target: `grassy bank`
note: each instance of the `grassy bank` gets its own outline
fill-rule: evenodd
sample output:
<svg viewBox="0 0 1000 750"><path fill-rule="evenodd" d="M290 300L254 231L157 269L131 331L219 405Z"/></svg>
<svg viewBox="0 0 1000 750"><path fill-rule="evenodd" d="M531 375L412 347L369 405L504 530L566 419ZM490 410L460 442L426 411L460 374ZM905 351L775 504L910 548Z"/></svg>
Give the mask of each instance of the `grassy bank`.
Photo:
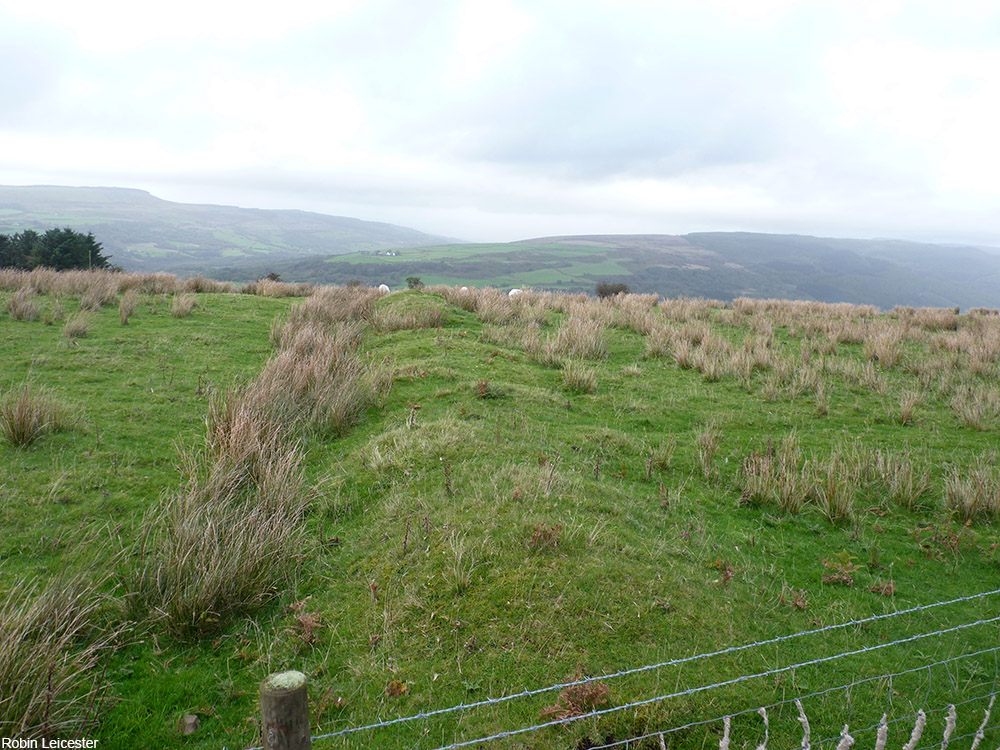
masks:
<svg viewBox="0 0 1000 750"><path fill-rule="evenodd" d="M995 588L1000 504L994 449L1000 414L996 381L1000 320L985 314L742 300L730 305L632 295L599 302L580 296L527 293L513 300L497 293L435 288L380 297L366 290L334 289L297 300L313 290L275 285L252 294L120 284L86 315L85 336L65 335L88 290L46 287L14 304L23 282L0 291L0 386L6 399L28 382L60 405L66 415L25 446L0 441L0 518L8 532L0 541L0 591L28 598L66 573L86 577L96 603L90 624L69 642L100 645L95 664L67 696L89 695L76 722L105 747L237 747L256 743L255 687L270 671L297 667L310 675L314 727L325 731L594 675ZM508 747L573 747L725 713L995 643L996 630L978 628L949 639L860 657L510 739ZM160 564L186 527L223 511L289 532L279 575L263 579L259 598L227 610L216 598L203 619L170 614ZM606 681L608 706L890 640L996 613L988 600L743 653L735 657ZM374 736L327 741L329 747L434 746L535 723L564 709L554 692ZM919 675L858 689L851 721L876 722L891 688L897 711L988 693L995 669L963 661L950 677ZM817 736L836 735L847 720L843 692L808 705ZM772 715L772 736L798 741L795 707ZM694 730L671 738L675 746L697 747L718 737ZM203 726L183 739L175 724L185 713L198 713ZM125 326L120 305L131 287L138 298ZM191 311L175 316L176 296L193 294ZM759 741L749 720L742 728L747 743ZM14 314L32 300L38 315ZM182 568L181 582L203 577Z"/></svg>

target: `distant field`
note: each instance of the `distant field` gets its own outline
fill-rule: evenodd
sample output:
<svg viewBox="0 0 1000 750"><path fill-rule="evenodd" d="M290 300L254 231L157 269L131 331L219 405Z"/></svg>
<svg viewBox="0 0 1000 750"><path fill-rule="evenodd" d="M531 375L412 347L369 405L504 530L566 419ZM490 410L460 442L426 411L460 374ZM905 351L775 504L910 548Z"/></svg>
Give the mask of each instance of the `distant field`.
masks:
<svg viewBox="0 0 1000 750"><path fill-rule="evenodd" d="M892 241L871 241L741 233L705 233L682 236L658 235L619 235L542 238L501 244L467 244L395 249L396 255L362 252L324 258L290 260L224 270L221 277L243 281L278 272L287 280L345 284L353 281L402 289L410 277L420 278L424 283L503 287L532 287L540 290L593 291L597 282L627 283L633 292L730 300L740 297L810 299L819 301L873 304L887 310L897 305L954 307L1000 307L1000 258L981 249L925 245Z"/></svg>
<svg viewBox="0 0 1000 750"><path fill-rule="evenodd" d="M87 676L110 684L86 733L104 748L235 748L257 743L256 687L269 672L297 667L310 677L314 730L326 732L744 643L996 588L1000 566L1000 477L995 450L1000 421L1000 317L939 310L898 310L890 316L869 307L739 301L731 305L630 295L607 300L552 294L505 295L438 287L379 296L369 289L334 289L296 300L306 289L263 283L243 294L196 293L192 313L175 318L178 300L195 285L154 288L95 273L72 289L47 277L38 296L21 292L29 277L0 276L0 401L28 383L46 390L70 412L64 426L21 448L0 440L0 600L26 601L64 572L82 573L107 597L96 623L125 630ZM192 510L209 503L214 473L229 460L250 476L228 507L243 509L286 486L303 514L287 516L297 536L285 571L259 601L223 613L218 599L196 622L150 604L134 573L146 539L186 539L177 519L189 518L202 542L213 535ZM997 643L996 626L965 630L950 640L915 644L494 742L489 748L581 748L775 701ZM707 663L607 680L609 708L676 689L868 646L997 613L993 601L973 601L954 612L932 610L907 624L890 620ZM922 673L809 700L814 737L837 737L842 725L876 725L883 710L915 711L997 690L993 655L943 671ZM541 721L558 696L546 695L316 744L320 748L409 747L421 750ZM242 454L234 459L218 431L260 402L282 414L281 444L251 455L300 460L301 485ZM98 284L113 284L82 337L68 338L63 327ZM772 713L772 746L791 747L802 739L793 705ZM716 747L721 729L714 724L671 736L672 748ZM760 728L748 721L737 726L734 747L756 747ZM962 707L960 733L975 732L982 701ZM129 283L138 285L137 306L124 326L120 305ZM187 712L202 717L195 735L181 738L176 723ZM159 582L172 596L200 575ZM896 725L889 745L903 746L910 728ZM449 248L429 248L427 261L448 258ZM16 319L34 303L37 319ZM72 649L98 636L85 630Z"/></svg>

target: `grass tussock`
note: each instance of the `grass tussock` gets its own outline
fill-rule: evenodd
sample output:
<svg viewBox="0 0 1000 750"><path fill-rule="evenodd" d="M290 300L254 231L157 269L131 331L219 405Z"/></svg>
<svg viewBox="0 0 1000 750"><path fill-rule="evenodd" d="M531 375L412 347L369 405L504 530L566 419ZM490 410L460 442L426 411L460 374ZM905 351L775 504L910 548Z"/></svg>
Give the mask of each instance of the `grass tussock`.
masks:
<svg viewBox="0 0 1000 750"><path fill-rule="evenodd" d="M119 302L119 312L120 322L123 326L128 325L129 320L134 313L139 301L138 292L134 289L130 289L123 294Z"/></svg>
<svg viewBox="0 0 1000 750"><path fill-rule="evenodd" d="M557 332L553 342L553 351L557 354L580 359L597 360L605 358L609 352L606 337L606 324L601 320L578 317L570 317Z"/></svg>
<svg viewBox="0 0 1000 750"><path fill-rule="evenodd" d="M695 441L698 461L705 479L709 480L714 476L715 470L714 461L720 446L721 434L715 422L709 422L695 435Z"/></svg>
<svg viewBox="0 0 1000 750"><path fill-rule="evenodd" d="M237 291L237 286L230 282L221 282L210 279L200 275L196 275L179 283L179 288L185 292L200 294L208 293L221 294L231 294Z"/></svg>
<svg viewBox="0 0 1000 750"><path fill-rule="evenodd" d="M877 450L874 457L874 470L876 479L883 485L889 497L895 504L911 510L915 508L930 489L931 476L928 469L920 467L907 448L902 451L896 452Z"/></svg>
<svg viewBox="0 0 1000 750"><path fill-rule="evenodd" d="M337 323L327 330L315 324L295 325L290 323L279 337L283 348L267 362L254 384L257 399L264 403L287 424L299 424L329 435L340 435L352 426L378 395L375 381L385 381L362 362L355 352L361 329L356 323Z"/></svg>
<svg viewBox="0 0 1000 750"><path fill-rule="evenodd" d="M955 468L944 478L945 507L962 521L995 520L1000 516L1000 473L996 465L996 454L979 456L970 468Z"/></svg>
<svg viewBox="0 0 1000 750"><path fill-rule="evenodd" d="M110 275L95 275L80 293L79 298L79 310L97 312L103 307L113 304L117 299L120 287L120 280Z"/></svg>
<svg viewBox="0 0 1000 750"><path fill-rule="evenodd" d="M14 586L0 602L0 736L27 739L50 738L82 733L96 712L98 694L102 688L100 674L95 668L112 647L119 633L113 629L103 631L98 625L101 603L100 596L92 585L79 578L55 581L45 586Z"/></svg>
<svg viewBox="0 0 1000 750"><path fill-rule="evenodd" d="M1000 414L1000 395L997 391L967 386L954 395L950 403L952 409L955 415L964 426L970 429L978 431L987 431Z"/></svg>
<svg viewBox="0 0 1000 750"><path fill-rule="evenodd" d="M58 297L52 297L51 304L43 319L46 325L52 325L65 319L65 312Z"/></svg>
<svg viewBox="0 0 1000 750"><path fill-rule="evenodd" d="M858 465L838 448L828 457L816 465L816 478L813 484L812 495L819 510L831 523L837 524L849 519L854 515L855 497L858 491L861 479Z"/></svg>
<svg viewBox="0 0 1000 750"><path fill-rule="evenodd" d="M149 512L143 523L144 531L135 548L127 582L134 616L146 617L178 637L194 638L215 632L233 617L256 611L285 588L305 547L302 519L305 504L300 455L295 448L287 448L266 462L241 463L230 455L210 463L208 467L192 474L187 487ZM244 457L259 456L254 447L239 451Z"/></svg>
<svg viewBox="0 0 1000 750"><path fill-rule="evenodd" d="M574 393L593 393L597 388L597 376L594 370L585 367L578 362L571 360L567 360L564 365L562 370L563 378L563 382L566 389Z"/></svg>
<svg viewBox="0 0 1000 750"><path fill-rule="evenodd" d="M424 306L419 308L399 309L392 307L379 307L375 309L372 318L372 327L376 330L382 332L389 332L403 330L412 330L428 328L437 328L446 325L449 319L448 311L442 307L432 306Z"/></svg>
<svg viewBox="0 0 1000 750"><path fill-rule="evenodd" d="M304 283L289 283L265 278L245 284L240 291L245 294L274 298L307 297L314 293L314 286Z"/></svg>
<svg viewBox="0 0 1000 750"><path fill-rule="evenodd" d="M84 338L88 335L92 320L90 314L83 312L79 312L69 317L64 324L62 333L65 338L73 340L74 339Z"/></svg>
<svg viewBox="0 0 1000 750"><path fill-rule="evenodd" d="M798 513L806 501L809 489L808 482L803 472L803 460L796 433L792 432L787 435L776 450L770 440L765 451L752 453L745 458L740 469L741 505L757 507L773 504L790 513Z"/></svg>
<svg viewBox="0 0 1000 750"><path fill-rule="evenodd" d="M193 311L197 304L197 299L192 293L182 293L174 295L172 303L171 312L173 317L180 318L189 316Z"/></svg>
<svg viewBox="0 0 1000 750"><path fill-rule="evenodd" d="M193 638L212 633L236 615L253 612L283 590L293 572L304 543L302 524L306 503L301 453L288 428L266 400L266 394L252 386L230 390L211 400L206 452L185 456L186 485L149 511L142 524L143 531L131 556L133 562L123 578L130 592L129 601L135 617L147 618L179 637Z"/></svg>
<svg viewBox="0 0 1000 750"><path fill-rule="evenodd" d="M37 299L37 291L32 287L26 286L17 290L7 302L6 308L12 320L25 321L37 321L40 315L40 306Z"/></svg>
<svg viewBox="0 0 1000 750"><path fill-rule="evenodd" d="M69 429L72 425L71 411L46 391L30 384L25 384L18 389L6 394L0 399L0 430L7 441L17 446L26 446L47 433Z"/></svg>

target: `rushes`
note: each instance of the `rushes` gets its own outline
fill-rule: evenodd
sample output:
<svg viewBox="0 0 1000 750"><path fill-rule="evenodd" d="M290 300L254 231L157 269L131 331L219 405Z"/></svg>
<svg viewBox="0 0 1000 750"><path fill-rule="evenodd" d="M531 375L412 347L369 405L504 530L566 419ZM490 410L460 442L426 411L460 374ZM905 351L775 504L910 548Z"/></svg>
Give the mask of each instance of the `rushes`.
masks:
<svg viewBox="0 0 1000 750"><path fill-rule="evenodd" d="M714 475L713 461L718 451L721 435L714 422L709 422L696 436L696 444L698 459L704 478L709 481Z"/></svg>
<svg viewBox="0 0 1000 750"><path fill-rule="evenodd" d="M379 388L386 388L383 365L363 365L355 350L361 328L348 318L366 314L371 293L335 290L309 298L290 313L288 322L271 334L280 350L268 360L259 376L243 388L233 388L211 402L205 452L187 458L187 484L149 513L143 523L144 531L133 552L131 569L122 572L134 611L162 625L165 630L181 637L199 637L215 632L234 617L257 610L286 587L297 569L306 542L304 520L307 499L302 458L295 434L308 428L338 435L357 419Z"/></svg>
<svg viewBox="0 0 1000 750"><path fill-rule="evenodd" d="M439 307L427 307L405 310L399 310L391 308L380 307L375 309L372 319L372 325L375 330L385 332L442 327L448 322L449 316L447 310Z"/></svg>
<svg viewBox="0 0 1000 750"><path fill-rule="evenodd" d="M134 607L178 636L191 637L214 632L233 616L254 611L280 592L291 576L304 543L301 457L296 448L284 447L269 462L255 464L252 472L229 456L211 463L203 474L192 473L187 487L148 513L143 525L146 530L136 546L136 566L130 575Z"/></svg>
<svg viewBox="0 0 1000 750"><path fill-rule="evenodd" d="M138 304L138 292L134 289L130 289L122 295L119 305L119 313L121 325L128 325L129 318L132 316Z"/></svg>
<svg viewBox="0 0 1000 750"><path fill-rule="evenodd" d="M900 405L899 422L904 425L908 425L913 424L915 408L921 404L921 396L919 392L911 391L907 391L902 394L900 398Z"/></svg>
<svg viewBox="0 0 1000 750"><path fill-rule="evenodd" d="M12 320L27 321L33 321L37 320L40 314L40 307L37 300L37 291L32 287L26 286L17 290L13 296L7 302L7 310Z"/></svg>
<svg viewBox="0 0 1000 750"><path fill-rule="evenodd" d="M100 684L93 671L99 660L111 647L118 633L114 631L99 632L96 625L101 600L93 586L78 579L51 582L43 589L33 586L12 586L5 600L0 600L0 685L3 689L0 705L0 737L18 737L28 740L82 731Z"/></svg>
<svg viewBox="0 0 1000 750"><path fill-rule="evenodd" d="M860 483L860 474L857 463L846 458L841 450L837 449L825 460L818 464L818 478L814 485L813 494L819 509L830 522L836 524L851 517L853 513L854 498Z"/></svg>
<svg viewBox="0 0 1000 750"><path fill-rule="evenodd" d="M25 446L48 432L66 430L71 426L70 411L45 391L25 383L21 388L4 396L0 401L0 428L4 437L14 445Z"/></svg>
<svg viewBox="0 0 1000 750"><path fill-rule="evenodd" d="M968 386L955 395L951 401L951 408L963 425L973 430L982 431L989 429L989 423L996 419L1000 411L1000 394L996 391Z"/></svg>
<svg viewBox="0 0 1000 750"><path fill-rule="evenodd" d="M179 318L186 317L191 314L197 303L196 297L190 293L174 295L171 312L173 316Z"/></svg>
<svg viewBox="0 0 1000 750"><path fill-rule="evenodd" d="M918 469L907 448L900 453L876 452L876 469L879 478L884 484L891 500L902 507L913 509L922 496L927 492L930 484L930 473L925 469Z"/></svg>
<svg viewBox="0 0 1000 750"><path fill-rule="evenodd" d="M600 320L571 316L558 331L553 342L553 348L556 353L576 358L593 360L602 359L607 356L608 350L605 333L606 329L605 323Z"/></svg>
<svg viewBox="0 0 1000 750"><path fill-rule="evenodd" d="M63 337L70 339L75 339L87 337L91 323L91 318L89 314L85 312L78 312L67 319L63 329Z"/></svg>
<svg viewBox="0 0 1000 750"><path fill-rule="evenodd" d="M123 578L132 592L129 600L136 615L145 615L175 635L192 638L214 632L234 616L254 611L280 592L291 576L304 541L303 518L306 498L300 451L262 393L252 385L245 389L232 389L212 402L206 452L186 457L187 485L148 512L143 522L144 531L134 549L132 566Z"/></svg>
<svg viewBox="0 0 1000 750"><path fill-rule="evenodd" d="M803 474L801 453L796 433L791 432L784 439L776 452L770 444L764 453L752 453L745 458L740 470L741 496L740 504L757 507L772 503L777 504L781 509L791 513L798 513L805 501L808 489L808 482Z"/></svg>
<svg viewBox="0 0 1000 750"><path fill-rule="evenodd" d="M586 368L578 362L571 360L567 360L563 367L563 381L565 386L569 391L577 393L593 393L597 387L597 377L595 372L591 369Z"/></svg>
<svg viewBox="0 0 1000 750"><path fill-rule="evenodd" d="M901 331L896 327L884 322L884 324L869 327L864 338L864 356L866 360L877 363L881 369L892 369L898 362L901 355Z"/></svg>
<svg viewBox="0 0 1000 750"><path fill-rule="evenodd" d="M994 520L1000 515L1000 474L996 466L996 453L978 457L972 467L964 469L953 468L944 481L945 499L947 509L964 521L978 520L982 518Z"/></svg>
<svg viewBox="0 0 1000 750"><path fill-rule="evenodd" d="M365 369L354 352L354 344L360 336L360 329L355 323L338 323L328 332L315 324L307 324L297 327L291 324L278 338L284 342L284 348L266 363L255 384L256 398L280 415L283 422L314 428L325 434L342 435L372 402L373 390Z"/></svg>

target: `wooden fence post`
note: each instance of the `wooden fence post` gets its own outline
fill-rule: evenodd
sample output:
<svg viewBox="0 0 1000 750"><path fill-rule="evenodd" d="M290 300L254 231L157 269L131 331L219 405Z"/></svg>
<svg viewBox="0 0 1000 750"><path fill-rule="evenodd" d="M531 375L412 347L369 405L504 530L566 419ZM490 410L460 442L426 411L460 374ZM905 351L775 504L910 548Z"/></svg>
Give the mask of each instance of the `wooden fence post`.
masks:
<svg viewBox="0 0 1000 750"><path fill-rule="evenodd" d="M308 704L307 677L299 671L287 671L270 675L261 683L260 692L263 746L265 750L311 750L311 743Z"/></svg>

